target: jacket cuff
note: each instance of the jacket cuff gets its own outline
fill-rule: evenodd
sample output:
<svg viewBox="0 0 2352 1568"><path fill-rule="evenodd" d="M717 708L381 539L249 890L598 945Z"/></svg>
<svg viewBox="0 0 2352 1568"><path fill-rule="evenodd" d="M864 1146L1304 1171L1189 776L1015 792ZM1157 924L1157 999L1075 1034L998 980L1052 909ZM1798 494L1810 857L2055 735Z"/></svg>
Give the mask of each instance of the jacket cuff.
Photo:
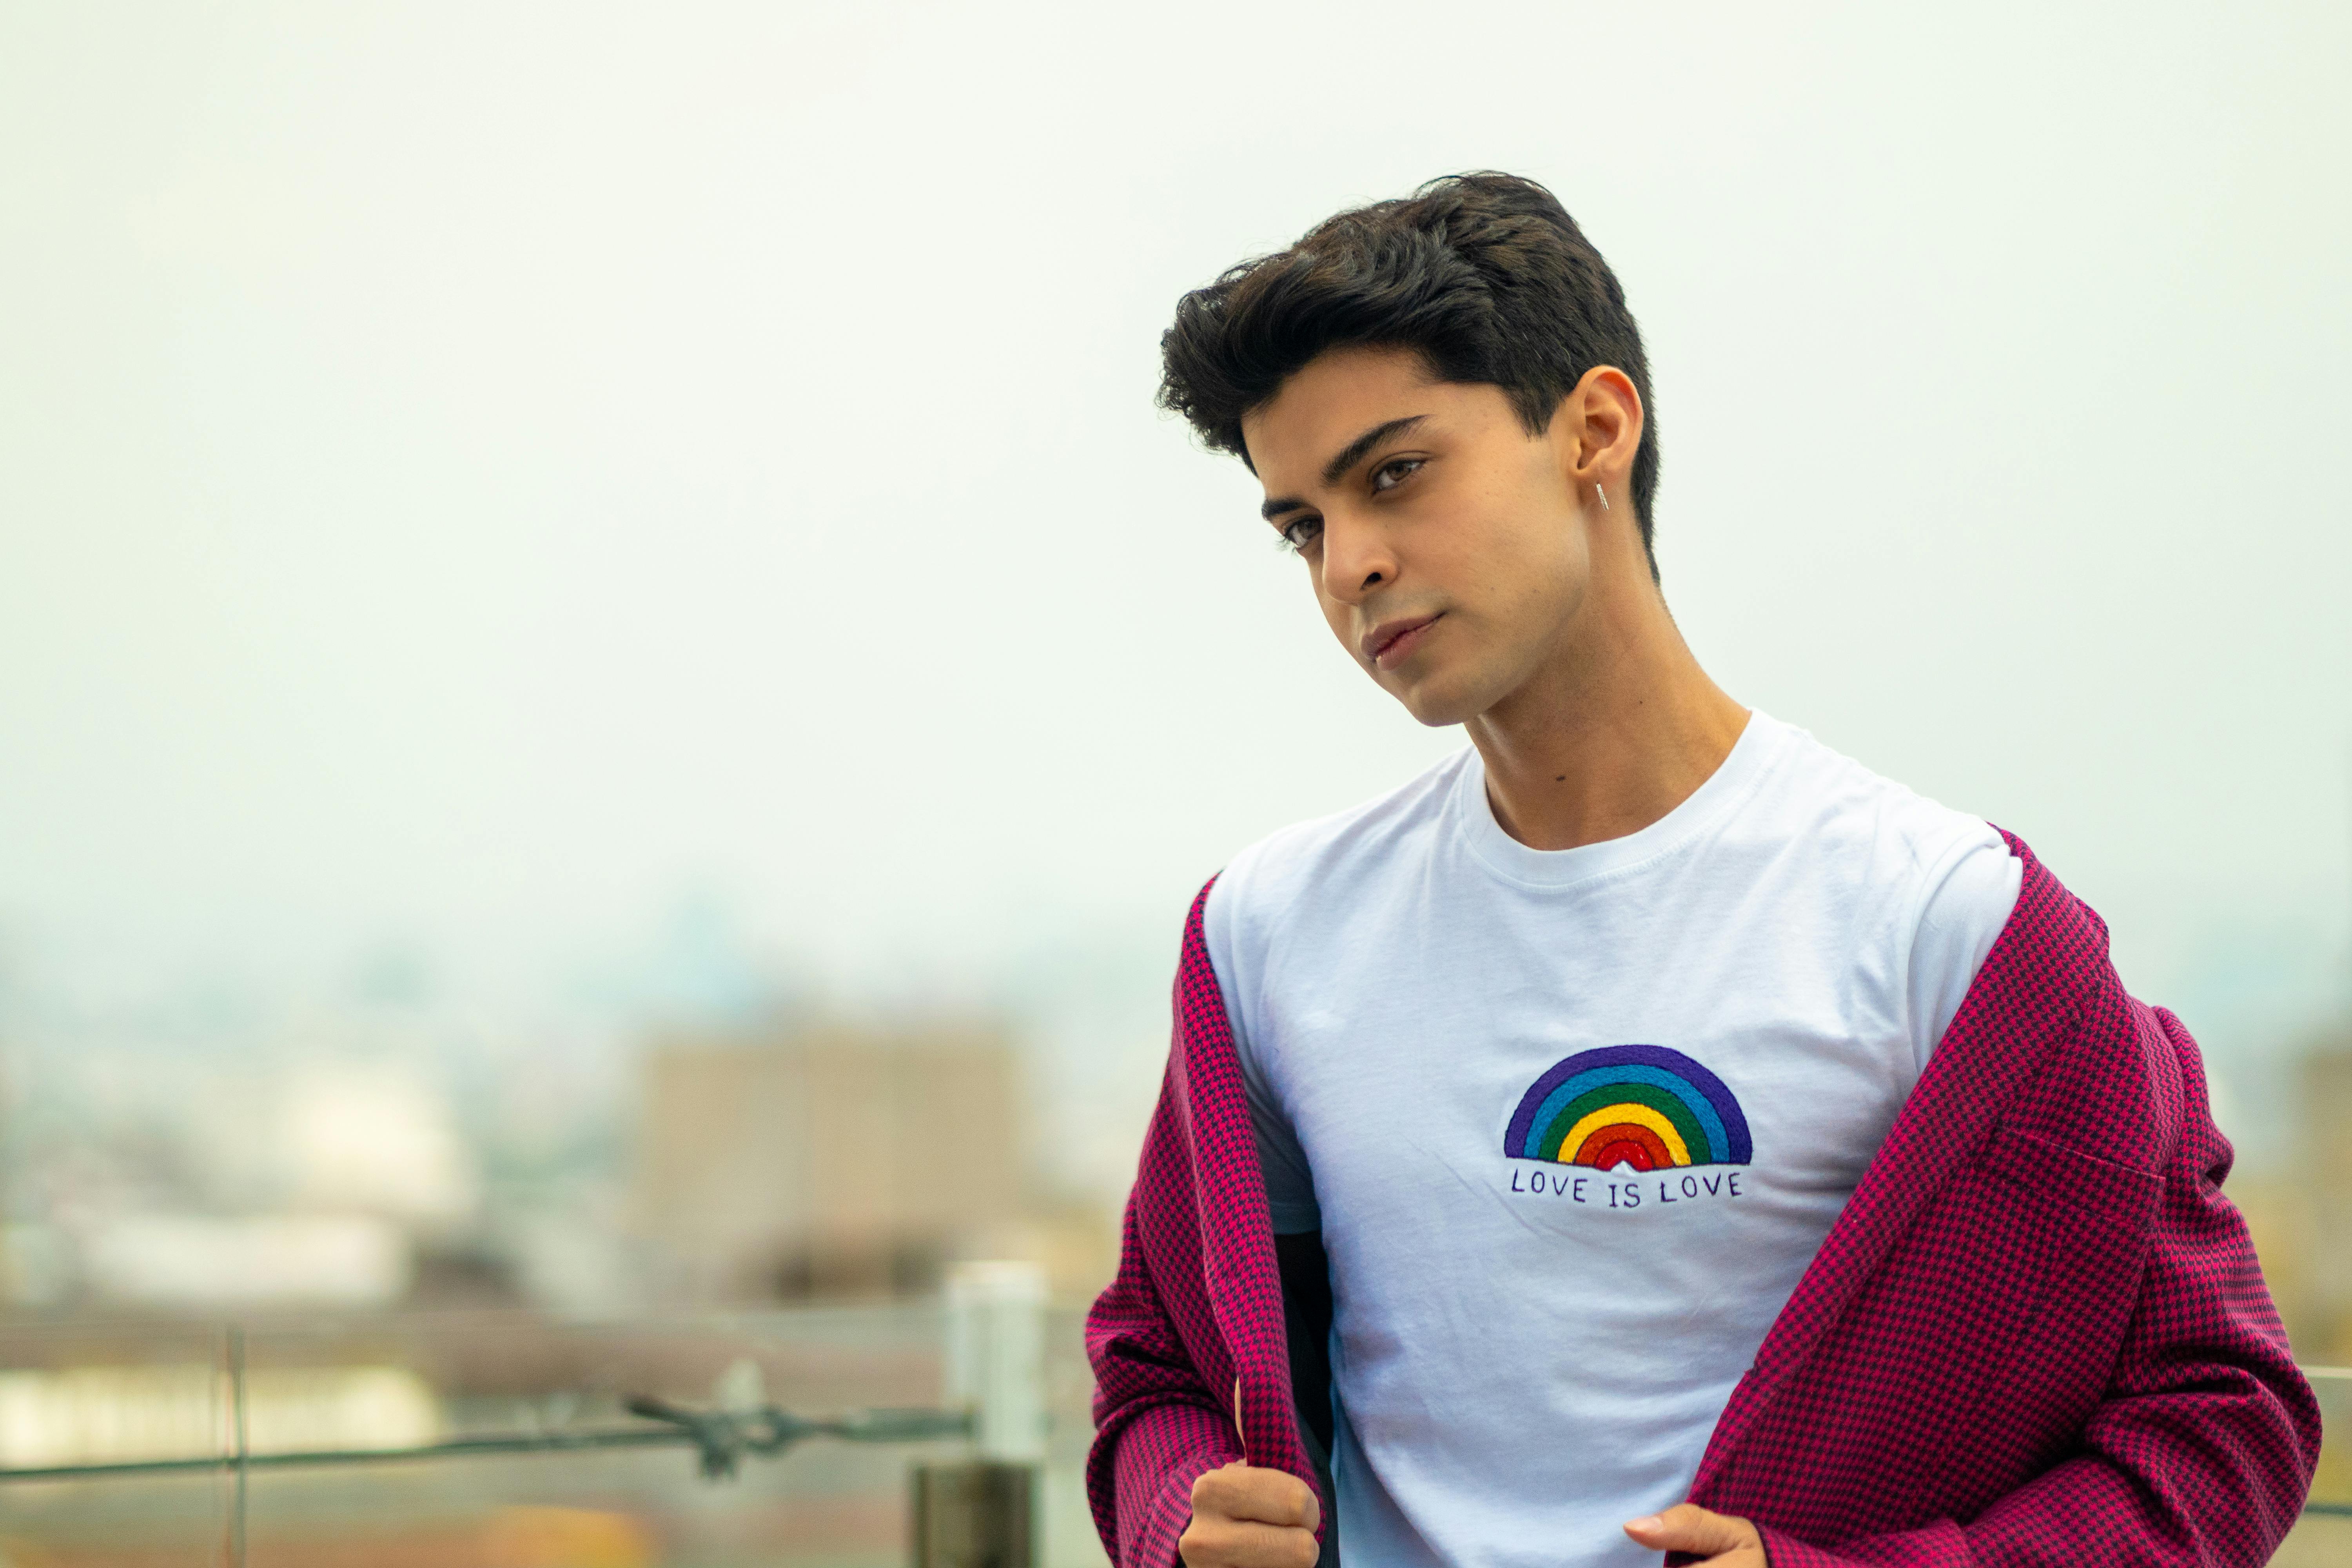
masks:
<svg viewBox="0 0 2352 1568"><path fill-rule="evenodd" d="M1759 1525L1759 1532L1763 1543L1768 1568L1859 1568L1854 1561L1804 1542L1771 1527Z"/></svg>
<svg viewBox="0 0 2352 1568"><path fill-rule="evenodd" d="M1917 1530L1849 1543L1845 1550L1834 1551L1811 1544L1769 1526L1758 1525L1769 1568L1973 1568L1977 1561L1963 1530L1947 1519Z"/></svg>
<svg viewBox="0 0 2352 1568"><path fill-rule="evenodd" d="M1179 1568L1181 1558L1177 1544L1192 1520L1191 1495L1194 1484L1201 1476L1243 1457L1236 1451L1203 1448L1192 1451L1175 1462L1167 1471L1139 1528L1129 1540L1122 1568Z"/></svg>

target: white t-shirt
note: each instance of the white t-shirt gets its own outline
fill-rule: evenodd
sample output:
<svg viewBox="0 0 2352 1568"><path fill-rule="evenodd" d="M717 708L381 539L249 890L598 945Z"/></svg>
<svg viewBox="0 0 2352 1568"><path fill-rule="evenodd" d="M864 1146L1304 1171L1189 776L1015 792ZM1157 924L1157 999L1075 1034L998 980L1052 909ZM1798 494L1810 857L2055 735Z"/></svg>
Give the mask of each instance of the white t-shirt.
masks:
<svg viewBox="0 0 2352 1568"><path fill-rule="evenodd" d="M1495 822L1478 753L1468 749L1366 807L1279 832L1237 857L1209 895L1204 933L1240 1047L1276 1231L1322 1231L1333 1282L1334 1464L1341 1552L1351 1568L1650 1568L1620 1524L1683 1500L1720 1412L1869 1163L2014 905L2022 869L1988 824L1930 803L1759 712L1717 772L1670 815L1633 836L1563 851L1531 850Z"/></svg>

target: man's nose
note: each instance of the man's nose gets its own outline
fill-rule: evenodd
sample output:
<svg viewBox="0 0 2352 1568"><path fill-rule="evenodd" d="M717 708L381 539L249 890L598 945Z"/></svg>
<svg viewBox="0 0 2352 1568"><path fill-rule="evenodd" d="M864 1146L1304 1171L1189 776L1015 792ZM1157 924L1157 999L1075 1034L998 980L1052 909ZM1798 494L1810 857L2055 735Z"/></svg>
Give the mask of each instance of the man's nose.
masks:
<svg viewBox="0 0 2352 1568"><path fill-rule="evenodd" d="M1324 593L1335 600L1356 605L1378 589L1394 584L1398 574L1398 563L1384 530L1366 521L1327 515L1324 521L1322 571Z"/></svg>

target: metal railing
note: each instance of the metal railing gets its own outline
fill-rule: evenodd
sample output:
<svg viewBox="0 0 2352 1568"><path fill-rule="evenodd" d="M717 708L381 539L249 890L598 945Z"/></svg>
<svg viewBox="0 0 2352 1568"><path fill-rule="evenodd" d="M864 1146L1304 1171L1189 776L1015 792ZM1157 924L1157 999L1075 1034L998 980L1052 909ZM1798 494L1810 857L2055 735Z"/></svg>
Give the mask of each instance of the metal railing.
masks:
<svg viewBox="0 0 2352 1568"><path fill-rule="evenodd" d="M464 1436L407 1446L254 1452L247 1442L247 1389L243 1331L229 1331L227 1385L236 1447L226 1453L196 1456L0 1468L0 1482L55 1481L226 1471L240 1476L251 1470L386 1463L493 1455L690 1447L698 1450L701 1473L713 1480L735 1475L744 1456L777 1457L806 1438L821 1436L865 1443L910 1443L973 1436L979 1427L978 1413L971 1409L885 1408L856 1410L828 1417L807 1417L771 1405L749 1410L700 1409L646 1395L631 1395L625 1407L649 1425L525 1434Z"/></svg>
<svg viewBox="0 0 2352 1568"><path fill-rule="evenodd" d="M1027 1477L1045 1456L1045 1283L1041 1271L1027 1264L971 1264L950 1272L943 1360L945 1407L872 1407L824 1415L803 1415L772 1404L703 1407L642 1394L626 1396L622 1405L639 1424L453 1436L403 1445L254 1449L247 1333L228 1326L220 1342L220 1383L227 1418L222 1450L205 1454L0 1467L0 1484L85 1481L209 1473L226 1477L229 1489L222 1547L229 1565L247 1562L251 1476L256 1472L537 1454L678 1448L693 1450L702 1477L715 1480L735 1476L746 1458L778 1458L812 1437L873 1445L966 1440L970 1462L918 1468L914 1494L918 1539L944 1542L955 1560L1017 1564L1031 1560ZM964 1538L975 1530L1003 1537L976 1557ZM998 1496L1008 1476L1017 1495L1010 1507Z"/></svg>
<svg viewBox="0 0 2352 1568"><path fill-rule="evenodd" d="M1039 1458L1044 1409L1036 1395L1040 1293L1033 1299L1024 1282L1006 1294L1003 1276L966 1291L950 1318L949 1389L956 1408L884 1407L809 1417L770 1405L746 1410L698 1408L646 1395L631 1396L625 1406L645 1425L451 1438L405 1447L252 1452L248 1445L244 1332L231 1329L226 1347L234 1449L215 1455L0 1468L0 1483L93 1479L225 1471L234 1481L229 1544L233 1562L242 1562L247 1500L247 1476L254 1470L365 1465L489 1456L679 1447L696 1450L700 1474L712 1480L733 1476L745 1457L779 1458L803 1441L822 1436L854 1443L895 1444L973 1438L986 1460L1022 1463ZM2352 1384L2352 1366L2310 1364L2299 1369L2316 1383ZM2306 1501L2306 1515L2352 1518L2352 1500Z"/></svg>

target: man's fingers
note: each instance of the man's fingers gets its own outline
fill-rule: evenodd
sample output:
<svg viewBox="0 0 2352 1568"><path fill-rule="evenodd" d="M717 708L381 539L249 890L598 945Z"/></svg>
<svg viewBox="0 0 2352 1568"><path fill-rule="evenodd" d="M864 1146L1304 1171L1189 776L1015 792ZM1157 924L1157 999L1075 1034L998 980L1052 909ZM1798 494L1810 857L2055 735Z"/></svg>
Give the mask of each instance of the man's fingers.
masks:
<svg viewBox="0 0 2352 1568"><path fill-rule="evenodd" d="M1649 1550L1688 1552L1708 1558L1758 1542L1759 1538L1752 1526L1743 1520L1717 1514L1691 1503L1678 1504L1657 1515L1627 1522L1623 1527L1628 1535Z"/></svg>
<svg viewBox="0 0 2352 1568"><path fill-rule="evenodd" d="M1303 1528L1276 1526L1196 1514L1179 1542L1180 1554L1189 1568L1315 1568L1320 1549L1312 1532Z"/></svg>
<svg viewBox="0 0 2352 1568"><path fill-rule="evenodd" d="M1225 1520L1305 1530L1311 1532L1319 1523L1319 1505L1312 1488L1281 1469L1256 1468L1237 1462L1202 1474L1192 1489L1192 1507L1196 1519L1205 1514Z"/></svg>
<svg viewBox="0 0 2352 1568"><path fill-rule="evenodd" d="M1312 1489L1285 1471L1236 1462L1202 1475L1192 1488L1192 1519L1179 1542L1180 1553L1188 1568L1314 1568L1320 1552L1313 1532L1319 1520L1319 1504Z"/></svg>

